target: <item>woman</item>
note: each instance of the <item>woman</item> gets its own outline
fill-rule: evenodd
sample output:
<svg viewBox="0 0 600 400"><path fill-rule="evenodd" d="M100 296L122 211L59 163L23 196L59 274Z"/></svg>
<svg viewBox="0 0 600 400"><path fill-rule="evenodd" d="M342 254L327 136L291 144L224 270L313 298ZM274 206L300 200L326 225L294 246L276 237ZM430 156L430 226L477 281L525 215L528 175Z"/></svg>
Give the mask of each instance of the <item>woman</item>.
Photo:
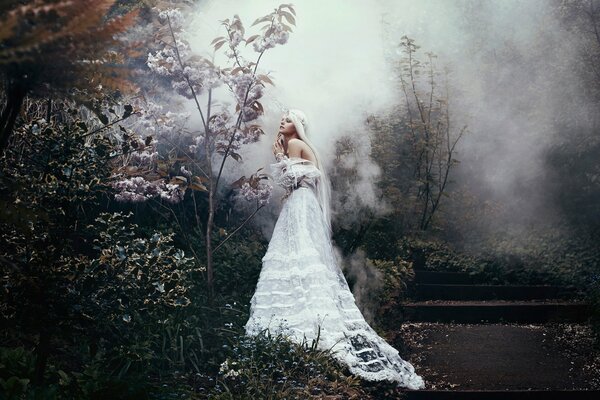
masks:
<svg viewBox="0 0 600 400"><path fill-rule="evenodd" d="M412 365L400 358L398 351L391 346L370 327L357 307L346 280L336 261L330 236L329 185L322 161L314 146L307 137L307 119L300 110L290 110L281 120L279 133L273 147L273 152L277 160L271 167L275 182L286 189L286 197L266 253L262 260L263 265L256 290L251 300L250 317L245 327L246 335L255 335L266 329L285 332L290 338L298 343L318 339L318 347L322 349L332 349L334 357L349 367L350 372L368 380L385 380L398 382L398 386L421 390L424 386L424 380L415 373Z"/></svg>

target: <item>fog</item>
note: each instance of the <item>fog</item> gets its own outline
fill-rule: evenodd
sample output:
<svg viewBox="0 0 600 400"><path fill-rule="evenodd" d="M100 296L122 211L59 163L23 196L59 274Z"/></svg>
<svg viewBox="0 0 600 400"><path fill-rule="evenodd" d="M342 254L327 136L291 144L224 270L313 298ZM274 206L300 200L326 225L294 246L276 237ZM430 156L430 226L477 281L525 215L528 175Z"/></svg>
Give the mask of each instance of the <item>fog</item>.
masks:
<svg viewBox="0 0 600 400"><path fill-rule="evenodd" d="M545 150L560 137L553 127L557 117L568 101L572 109L585 110L585 104L573 105L577 98L578 82L568 82L569 61L577 48L571 44L577 39L565 33L549 10L549 1L483 0L370 1L338 0L318 1L304 0L295 4L296 26L287 44L267 51L258 70L273 77L276 87L267 87L263 101L265 115L259 120L267 133L260 142L245 149L243 166L228 160L227 172L231 177L248 174L272 162L271 147L283 108L299 108L308 115L311 137L330 168L335 140L350 133L368 154L365 120L367 114L381 114L398 110L402 101L399 88L392 77L399 55L397 45L403 34L413 38L421 48L417 55L430 51L436 54L439 69L447 65L451 72L450 105L453 125L468 125L468 132L459 143L456 156L462 162L453 172L454 188L462 187L480 198L497 205L502 211L492 219L477 221L477 228L491 231L500 224L515 222L555 221L559 218L549 200L543 157ZM259 0L248 2L220 0L200 2L194 15L191 39L193 50L211 57L210 41L224 32L218 21L238 14L246 26L246 36L258 31L258 27L249 27L255 19L268 13L279 5L279 1ZM385 205L377 202L373 185L380 171L371 159L361 157L347 162L360 164L363 172L356 202L371 203L377 209L385 209ZM276 201L271 210L268 225L272 223L277 207ZM247 59L255 59L256 54L248 45ZM221 63L226 60L220 51L214 60ZM461 205L453 204L455 214Z"/></svg>

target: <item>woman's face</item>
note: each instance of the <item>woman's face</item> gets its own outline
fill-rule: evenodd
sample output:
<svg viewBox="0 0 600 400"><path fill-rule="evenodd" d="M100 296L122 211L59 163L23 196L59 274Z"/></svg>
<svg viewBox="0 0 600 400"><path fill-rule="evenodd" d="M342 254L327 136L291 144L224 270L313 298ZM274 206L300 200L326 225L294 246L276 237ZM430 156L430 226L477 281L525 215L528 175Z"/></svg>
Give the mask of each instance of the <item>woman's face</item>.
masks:
<svg viewBox="0 0 600 400"><path fill-rule="evenodd" d="M283 134L285 136L290 136L297 132L295 126L292 121L287 114L284 114L281 120L280 125L279 133Z"/></svg>

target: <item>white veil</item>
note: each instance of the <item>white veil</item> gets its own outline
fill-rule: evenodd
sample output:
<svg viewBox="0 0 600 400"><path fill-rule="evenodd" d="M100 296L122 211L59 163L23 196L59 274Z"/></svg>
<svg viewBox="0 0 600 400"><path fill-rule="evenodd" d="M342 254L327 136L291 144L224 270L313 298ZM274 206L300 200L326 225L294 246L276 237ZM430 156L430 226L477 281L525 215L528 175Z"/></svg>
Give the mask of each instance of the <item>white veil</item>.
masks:
<svg viewBox="0 0 600 400"><path fill-rule="evenodd" d="M301 140L302 140L312 149L317 161L316 165L322 175L317 184L317 196L326 221L326 225L331 233L331 213L330 206L331 192L330 183L321 158L319 153L314 145L308 137L309 129L306 116L302 111L296 109L292 109L287 111L287 116L291 119Z"/></svg>

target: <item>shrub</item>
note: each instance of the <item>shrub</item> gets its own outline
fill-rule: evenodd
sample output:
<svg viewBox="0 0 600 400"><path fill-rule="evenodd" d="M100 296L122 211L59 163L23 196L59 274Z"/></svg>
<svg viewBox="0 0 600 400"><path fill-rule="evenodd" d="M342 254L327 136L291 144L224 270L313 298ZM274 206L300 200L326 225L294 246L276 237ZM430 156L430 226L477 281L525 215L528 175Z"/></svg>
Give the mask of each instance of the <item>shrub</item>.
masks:
<svg viewBox="0 0 600 400"><path fill-rule="evenodd" d="M216 384L211 392L211 399L245 399L249 398L272 399L296 399L319 398L326 396L337 396L335 398L367 398L367 394L359 388L359 378L352 376L348 376L329 351L317 349L318 339L309 344L306 340L301 343L295 343L282 333L271 334L267 329L255 336L242 336L237 338L229 356L223 361Z"/></svg>

